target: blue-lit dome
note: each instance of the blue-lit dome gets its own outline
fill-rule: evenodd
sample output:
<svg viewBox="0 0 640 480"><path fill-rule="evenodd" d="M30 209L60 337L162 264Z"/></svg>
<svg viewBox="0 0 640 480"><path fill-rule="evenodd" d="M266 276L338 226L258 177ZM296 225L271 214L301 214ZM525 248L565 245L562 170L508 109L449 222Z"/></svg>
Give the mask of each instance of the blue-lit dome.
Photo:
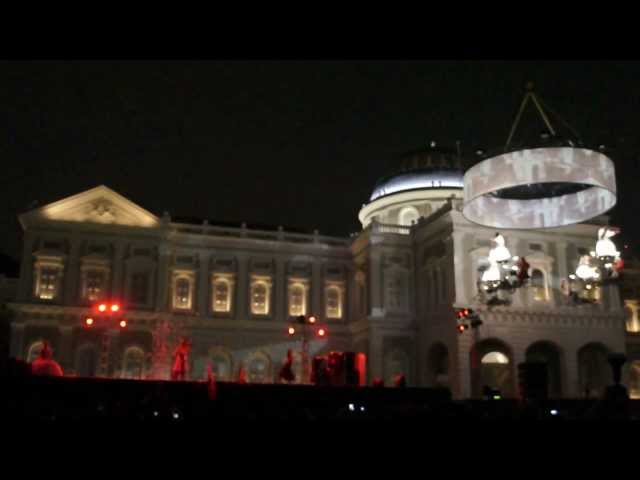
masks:
<svg viewBox="0 0 640 480"><path fill-rule="evenodd" d="M455 155L453 151L436 147L432 144L428 149L410 153L403 156L400 168L396 172L384 177L377 182L371 195L369 201L373 201L381 197L399 192L422 189L454 188L463 189L463 178L464 174L459 156Z"/></svg>

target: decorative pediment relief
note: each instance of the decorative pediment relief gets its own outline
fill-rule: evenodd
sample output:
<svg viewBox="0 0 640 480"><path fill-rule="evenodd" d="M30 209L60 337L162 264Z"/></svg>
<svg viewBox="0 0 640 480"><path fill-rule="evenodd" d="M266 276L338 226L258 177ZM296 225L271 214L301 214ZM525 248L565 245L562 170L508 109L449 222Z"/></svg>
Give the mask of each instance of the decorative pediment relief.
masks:
<svg viewBox="0 0 640 480"><path fill-rule="evenodd" d="M21 215L20 220L23 225L40 220L47 220L120 225L143 227L153 227L158 225L159 221L157 217L104 185L95 188L44 206Z"/></svg>

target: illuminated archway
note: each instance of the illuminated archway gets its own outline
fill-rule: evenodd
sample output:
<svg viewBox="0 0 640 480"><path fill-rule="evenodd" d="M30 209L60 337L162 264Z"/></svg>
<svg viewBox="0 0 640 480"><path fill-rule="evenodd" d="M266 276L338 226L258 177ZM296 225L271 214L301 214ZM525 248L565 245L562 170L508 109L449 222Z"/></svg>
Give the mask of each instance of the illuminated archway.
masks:
<svg viewBox="0 0 640 480"><path fill-rule="evenodd" d="M515 387L514 370L511 349L506 343L498 339L487 339L481 341L473 346L470 353L472 392L473 397L483 397L483 392L486 387L500 391L503 397L515 397Z"/></svg>

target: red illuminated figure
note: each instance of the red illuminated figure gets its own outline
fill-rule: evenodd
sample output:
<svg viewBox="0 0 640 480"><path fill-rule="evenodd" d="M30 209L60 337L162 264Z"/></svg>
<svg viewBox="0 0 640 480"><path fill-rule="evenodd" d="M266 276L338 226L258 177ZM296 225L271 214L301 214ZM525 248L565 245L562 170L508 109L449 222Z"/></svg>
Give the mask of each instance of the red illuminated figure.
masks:
<svg viewBox="0 0 640 480"><path fill-rule="evenodd" d="M188 368L188 357L191 346L190 342L186 339L182 339L181 343L179 345L176 349L174 353L174 362L171 373L171 380L185 380Z"/></svg>
<svg viewBox="0 0 640 480"><path fill-rule="evenodd" d="M293 372L292 366L293 362L293 354L291 348L287 352L287 357L280 371L279 375L281 380L286 383L290 383L295 381L295 376Z"/></svg>
<svg viewBox="0 0 640 480"><path fill-rule="evenodd" d="M38 358L31 363L32 374L37 375L59 376L63 376L63 372L60 366L53 358L53 353L48 344L48 342L43 342L43 346L41 350Z"/></svg>

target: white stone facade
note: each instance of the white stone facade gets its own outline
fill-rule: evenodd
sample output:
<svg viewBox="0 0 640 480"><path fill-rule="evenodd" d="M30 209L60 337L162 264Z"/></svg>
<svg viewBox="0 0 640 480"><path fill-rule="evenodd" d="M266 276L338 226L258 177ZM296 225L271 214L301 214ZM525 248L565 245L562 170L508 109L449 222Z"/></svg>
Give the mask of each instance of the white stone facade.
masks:
<svg viewBox="0 0 640 480"><path fill-rule="evenodd" d="M359 351L367 357L367 379L383 378L388 385L396 373L404 373L410 386L447 385L458 399L478 395L487 374L498 375L505 395L516 395L517 364L534 355L556 355L558 396L571 397L583 395L585 373L598 359L598 352L625 351L625 314L615 286L605 288L600 305L568 306L560 290L560 280L576 269L578 248L592 248L598 225L578 225L543 231L502 231L513 254L524 256L542 273L544 288L534 295L529 287L518 290L512 306L488 309L474 303L476 266L496 231L468 223L460 213L461 191L448 189L399 192L381 196L364 207L363 232L351 239L271 231L176 223L150 213L105 187L98 187L22 215L24 248L12 330L11 355L25 359L43 338L52 343L55 355L69 374L97 374L102 344L95 330L85 328L83 322L98 299L115 299L122 303L128 323L127 329L113 331L108 352L108 375L134 378L149 375L154 336L162 325L171 325L176 337L182 335L192 339L190 379L202 379L210 362L221 380L236 379L241 367L251 382L274 382L288 349L300 350L300 340L288 338L287 329L293 314L314 314L330 334L310 342L312 355L333 351ZM480 312L484 324L477 329L458 334L454 313L456 307L471 307ZM484 370L482 359L490 352L504 353L508 367L491 365ZM375 214L413 219L411 208L418 212L417 222L378 222Z"/></svg>

